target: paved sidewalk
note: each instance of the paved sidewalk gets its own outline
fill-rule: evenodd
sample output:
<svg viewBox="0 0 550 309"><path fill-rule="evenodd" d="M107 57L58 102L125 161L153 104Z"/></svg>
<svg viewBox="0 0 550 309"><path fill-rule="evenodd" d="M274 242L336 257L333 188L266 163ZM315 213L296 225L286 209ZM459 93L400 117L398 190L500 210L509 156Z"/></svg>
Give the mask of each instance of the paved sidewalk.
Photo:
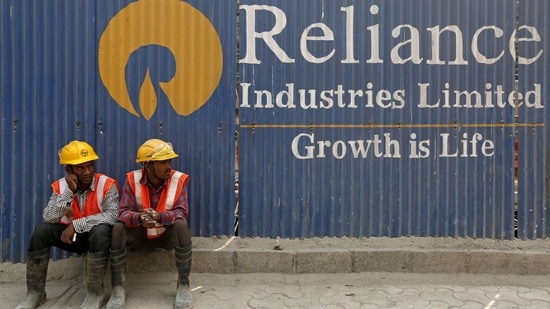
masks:
<svg viewBox="0 0 550 309"><path fill-rule="evenodd" d="M191 281L196 308L442 308L550 308L550 239L526 241L517 240L503 241L483 239L425 238L378 238L356 239L315 238L306 240L226 238L193 238L193 261ZM129 254L127 280L128 299L126 308L173 308L177 277L173 251L137 252ZM47 286L48 302L40 308L77 308L85 296L84 274L85 257L70 258L50 261ZM0 263L0 309L13 308L25 297L25 263ZM110 276L108 271L106 278L106 298L110 293Z"/></svg>
<svg viewBox="0 0 550 309"><path fill-rule="evenodd" d="M387 273L288 274L259 273L249 274L214 274L198 273L191 276L195 309L208 308L386 308L480 308L485 309L508 308L550 308L550 276L439 274ZM176 274L172 272L158 272L156 273L130 273L127 278L128 289L127 308L172 308L175 295ZM77 308L86 295L83 280L71 280L47 282L48 302L39 308ZM25 283L20 281L0 284L0 308L14 308L25 295ZM106 278L106 297L110 294L109 278Z"/></svg>

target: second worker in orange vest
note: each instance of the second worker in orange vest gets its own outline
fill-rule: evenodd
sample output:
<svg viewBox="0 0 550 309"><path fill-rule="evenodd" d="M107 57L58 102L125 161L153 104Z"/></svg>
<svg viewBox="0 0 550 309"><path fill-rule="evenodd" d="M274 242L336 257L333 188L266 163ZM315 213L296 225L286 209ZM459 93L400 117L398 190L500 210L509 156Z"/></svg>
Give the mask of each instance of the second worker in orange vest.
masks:
<svg viewBox="0 0 550 309"><path fill-rule="evenodd" d="M189 276L191 265L191 236L187 222L188 210L187 188L190 176L171 168L171 161L178 156L174 151L170 143L157 139L149 139L138 148L136 162L141 163L143 168L127 173L119 208L119 222L113 227L110 260L111 266L113 290L106 309L125 308L125 273L127 248L136 249L146 249L159 248L170 249L174 248L176 265L178 271L177 292L175 302L175 308L192 308L192 296L189 286Z"/></svg>

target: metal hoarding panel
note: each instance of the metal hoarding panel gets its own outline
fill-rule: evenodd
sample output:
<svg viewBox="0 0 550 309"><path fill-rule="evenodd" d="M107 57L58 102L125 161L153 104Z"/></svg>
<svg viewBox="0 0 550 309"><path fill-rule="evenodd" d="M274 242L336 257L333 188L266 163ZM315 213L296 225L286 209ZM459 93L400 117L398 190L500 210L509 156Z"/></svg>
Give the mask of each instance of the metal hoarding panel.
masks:
<svg viewBox="0 0 550 309"><path fill-rule="evenodd" d="M64 175L57 157L58 149L72 139L85 140L92 144L100 157L96 166L97 171L113 176L123 185L125 173L140 167L134 162L138 146L148 138L160 138L172 142L179 157L172 162L173 167L190 175L189 200L191 233L195 236L228 235L233 233L234 159L236 47L236 2L163 0L113 1L13 1L1 0L0 5L0 97L2 101L2 171L0 193L1 234L3 245L0 249L2 261L23 262L33 228L42 220L42 211L51 193L49 184ZM65 252L58 250L51 255L55 258L66 256Z"/></svg>
<svg viewBox="0 0 550 309"><path fill-rule="evenodd" d="M523 239L546 237L548 181L547 109L525 104L514 109L516 68L518 93L545 105L547 95L548 63L547 52L531 63L516 64L513 44L517 40L517 54L532 57L548 47L545 19L549 8L545 1L443 1L429 0L407 1L240 1L239 10L235 2L159 0L117 1L0 1L0 97L2 101L1 127L0 228L2 261L23 262L28 241L51 191L47 184L64 175L55 152L70 139L88 140L100 154L97 169L122 181L126 172L139 166L134 163L137 146L150 136L170 140L180 155L173 166L191 175L190 199L192 232L195 237L233 233L234 110L235 92L239 94L239 149L240 153L239 232L240 236L297 237L330 236L435 236L509 238L514 236L514 212L518 220L517 236ZM168 81L180 71L197 73L197 67L204 69L178 89L191 89L202 99L174 100ZM519 199L514 206L514 140L519 140ZM102 39L116 16L134 17L111 33L111 44L102 44ZM212 61L182 62L178 52L196 44L202 48L185 51ZM221 47L223 70L210 68L219 64L217 39ZM240 47L236 46L238 11L240 15ZM536 29L543 40L519 39L534 35ZM56 251L53 258L66 257L66 252ZM178 7L190 14L181 19ZM468 96L480 105L466 102Z"/></svg>
<svg viewBox="0 0 550 309"><path fill-rule="evenodd" d="M397 1L245 1L240 2L239 80L240 150L239 234L245 236L283 237L344 236L434 236L512 238L514 219L513 190L514 108L505 101L514 88L514 59L509 50L510 37L514 33L515 1L443 1L439 0Z"/></svg>
<svg viewBox="0 0 550 309"><path fill-rule="evenodd" d="M518 170L518 203L517 208L518 230L518 238L525 239L544 238L548 236L548 178L548 157L549 153L548 144L548 130L549 110L547 106L550 101L548 86L550 63L548 33L550 29L547 18L550 13L550 5L548 1L538 0L531 1L520 1L517 35L518 39L517 44L519 63L518 68L518 83L521 95L518 99L518 123L517 134L519 159ZM526 93L521 93L522 88L529 91Z"/></svg>

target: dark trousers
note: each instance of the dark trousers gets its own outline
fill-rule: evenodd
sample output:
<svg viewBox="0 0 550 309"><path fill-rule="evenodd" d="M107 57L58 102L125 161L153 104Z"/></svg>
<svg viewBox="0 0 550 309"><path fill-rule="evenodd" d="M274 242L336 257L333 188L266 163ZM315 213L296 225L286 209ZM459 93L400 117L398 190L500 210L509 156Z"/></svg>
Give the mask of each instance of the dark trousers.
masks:
<svg viewBox="0 0 550 309"><path fill-rule="evenodd" d="M173 225L169 225L165 226L166 230L160 237L152 239L147 239L146 229L142 227L129 228L125 227L124 223L119 222L113 227L112 236L111 250L115 251L125 248L132 250L147 250L159 248L169 250L173 249L175 245L179 247L185 247L191 245L191 240L190 231L186 221L184 220L176 220Z"/></svg>
<svg viewBox="0 0 550 309"><path fill-rule="evenodd" d="M93 227L89 232L77 234L76 241L71 244L68 244L61 241L61 235L67 226L59 223L55 224L47 223L41 223L34 230L30 241L28 251L36 251L48 248L54 246L70 252L81 254L88 252L99 252L108 251L110 247L112 226L105 224L100 224Z"/></svg>

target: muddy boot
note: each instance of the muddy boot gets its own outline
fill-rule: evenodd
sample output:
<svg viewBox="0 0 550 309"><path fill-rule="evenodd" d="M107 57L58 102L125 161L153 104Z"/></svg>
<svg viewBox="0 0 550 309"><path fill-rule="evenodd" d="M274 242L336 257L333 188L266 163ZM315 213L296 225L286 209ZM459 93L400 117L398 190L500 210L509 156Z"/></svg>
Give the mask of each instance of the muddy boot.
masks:
<svg viewBox="0 0 550 309"><path fill-rule="evenodd" d="M108 309L120 309L125 307L125 275L126 263L127 259L126 256L127 252L126 248L110 252L110 258L111 276L112 290L111 295L106 307Z"/></svg>
<svg viewBox="0 0 550 309"><path fill-rule="evenodd" d="M46 301L46 294L45 289L47 273L49 261L49 253L50 249L46 248L38 251L29 251L27 256L26 271L27 295L25 299L15 308L18 309L33 309L45 303Z"/></svg>
<svg viewBox="0 0 550 309"><path fill-rule="evenodd" d="M104 303L104 288L103 281L105 276L109 255L108 251L103 252L89 252L86 257L87 261L87 295L80 307L82 309L100 309Z"/></svg>
<svg viewBox="0 0 550 309"><path fill-rule="evenodd" d="M191 267L192 254L191 249L191 245L181 248L175 245L175 255L176 265L178 273L177 291L174 308L179 309L188 308L192 308L192 294L189 285L189 275Z"/></svg>

